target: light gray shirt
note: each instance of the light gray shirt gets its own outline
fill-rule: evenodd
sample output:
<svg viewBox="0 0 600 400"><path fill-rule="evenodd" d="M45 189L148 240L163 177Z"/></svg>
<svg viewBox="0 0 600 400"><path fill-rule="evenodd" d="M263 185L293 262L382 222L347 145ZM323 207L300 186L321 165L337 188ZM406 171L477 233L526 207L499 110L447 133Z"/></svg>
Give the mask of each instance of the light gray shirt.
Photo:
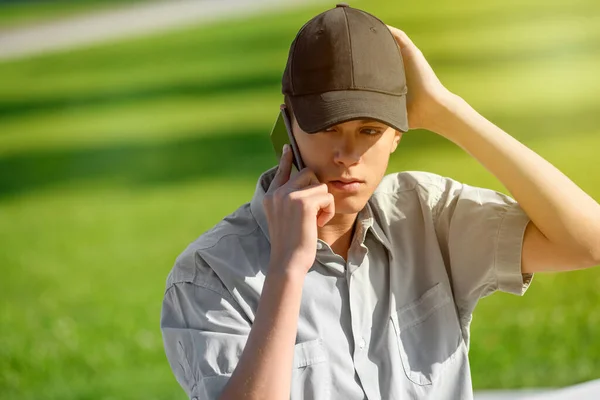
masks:
<svg viewBox="0 0 600 400"><path fill-rule="evenodd" d="M473 187L438 175L422 172L401 172L386 176L359 215L347 262L319 239L316 260L305 278L294 353L291 399L472 399L472 388L468 356L470 324L474 307L479 299L497 290L523 295L533 276L521 274L521 254L523 235L529 218L512 198L491 190ZM168 278L162 311L161 326L167 356L176 378L191 399L216 399L234 370L242 352L254 320L270 257L268 226L261 201L276 171L272 169L260 176L253 199L203 234L178 257Z"/></svg>

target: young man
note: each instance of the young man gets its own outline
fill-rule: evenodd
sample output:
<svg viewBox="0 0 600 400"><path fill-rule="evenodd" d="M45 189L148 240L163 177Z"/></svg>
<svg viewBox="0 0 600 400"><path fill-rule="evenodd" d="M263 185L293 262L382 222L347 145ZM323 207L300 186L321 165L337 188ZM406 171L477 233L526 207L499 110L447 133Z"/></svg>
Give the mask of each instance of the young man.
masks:
<svg viewBox="0 0 600 400"><path fill-rule="evenodd" d="M308 21L293 42L283 79L283 92L293 118L293 132L307 168L290 177L293 153L286 148L277 169L268 170L259 179L253 199L194 242L178 258L168 278L161 323L167 356L178 381L192 399L331 399L472 399L468 354L470 318L478 299L497 290L523 295L535 272L588 268L600 263L600 206L551 164L491 123L441 84L422 54L402 31L389 27L371 15L343 4ZM491 171L517 199L425 172L401 172L384 177L390 154L397 148L403 132L416 128L429 129L456 143Z"/></svg>

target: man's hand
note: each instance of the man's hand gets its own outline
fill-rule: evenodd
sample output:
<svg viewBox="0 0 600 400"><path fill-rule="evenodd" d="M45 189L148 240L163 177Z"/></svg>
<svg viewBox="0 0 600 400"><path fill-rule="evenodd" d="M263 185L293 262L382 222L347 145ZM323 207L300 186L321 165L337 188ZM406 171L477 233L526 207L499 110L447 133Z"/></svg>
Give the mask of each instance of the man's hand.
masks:
<svg viewBox="0 0 600 400"><path fill-rule="evenodd" d="M335 215L334 197L328 190L327 185L320 183L314 173L306 167L290 180L290 175L292 163L292 152L287 144L280 160L278 170L265 196L263 203L267 219L271 244L271 253L270 268L287 268L305 275L313 264L316 256L317 234L317 226L323 227Z"/></svg>
<svg viewBox="0 0 600 400"><path fill-rule="evenodd" d="M394 37L400 48L404 64L408 88L407 101L408 120L410 129L416 129L420 128L434 131L434 123L441 109L445 103L452 100L454 96L443 85L438 78L420 50L415 45L407 35L403 31L388 25L388 27Z"/></svg>

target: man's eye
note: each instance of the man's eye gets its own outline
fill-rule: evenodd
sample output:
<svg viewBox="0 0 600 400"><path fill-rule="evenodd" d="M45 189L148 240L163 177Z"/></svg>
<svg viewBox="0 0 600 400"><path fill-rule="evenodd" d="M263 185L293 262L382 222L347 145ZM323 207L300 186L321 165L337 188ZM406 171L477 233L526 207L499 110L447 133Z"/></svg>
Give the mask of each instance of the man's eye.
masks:
<svg viewBox="0 0 600 400"><path fill-rule="evenodd" d="M365 128L360 131L363 133L369 135L376 135L382 132L379 131L381 130L369 128Z"/></svg>

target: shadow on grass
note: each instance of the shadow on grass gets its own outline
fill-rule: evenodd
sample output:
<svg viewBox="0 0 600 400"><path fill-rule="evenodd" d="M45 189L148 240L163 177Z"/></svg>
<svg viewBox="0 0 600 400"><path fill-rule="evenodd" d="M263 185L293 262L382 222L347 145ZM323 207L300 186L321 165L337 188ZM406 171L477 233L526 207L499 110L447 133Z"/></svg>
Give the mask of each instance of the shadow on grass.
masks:
<svg viewBox="0 0 600 400"><path fill-rule="evenodd" d="M147 185L162 184L200 178L240 177L245 178L255 178L263 171L277 163L267 133L263 131L254 131L243 134L229 133L210 137L204 136L163 143L118 145L88 149L61 150L36 153L27 153L0 158L0 197L18 194L59 184L87 183L96 181L119 185Z"/></svg>

